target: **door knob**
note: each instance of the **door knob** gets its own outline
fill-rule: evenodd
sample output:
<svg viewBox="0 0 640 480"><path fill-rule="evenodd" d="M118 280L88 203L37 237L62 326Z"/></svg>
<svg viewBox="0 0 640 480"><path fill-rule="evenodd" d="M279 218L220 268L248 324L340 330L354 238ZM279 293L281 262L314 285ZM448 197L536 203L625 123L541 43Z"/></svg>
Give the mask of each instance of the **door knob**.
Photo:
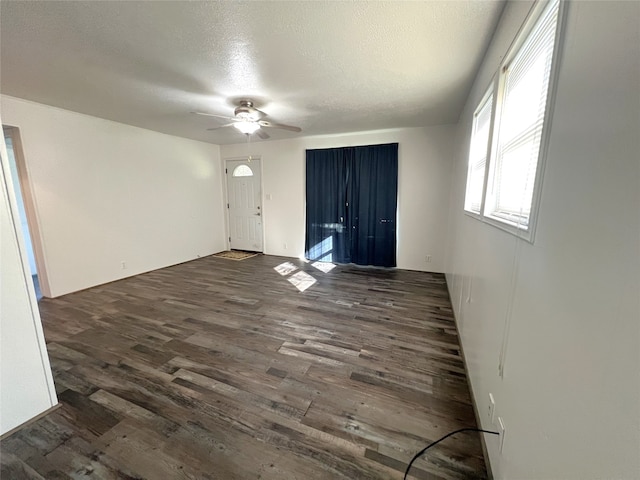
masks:
<svg viewBox="0 0 640 480"><path fill-rule="evenodd" d="M261 216L261 213L259 212L254 215L258 216Z"/></svg>

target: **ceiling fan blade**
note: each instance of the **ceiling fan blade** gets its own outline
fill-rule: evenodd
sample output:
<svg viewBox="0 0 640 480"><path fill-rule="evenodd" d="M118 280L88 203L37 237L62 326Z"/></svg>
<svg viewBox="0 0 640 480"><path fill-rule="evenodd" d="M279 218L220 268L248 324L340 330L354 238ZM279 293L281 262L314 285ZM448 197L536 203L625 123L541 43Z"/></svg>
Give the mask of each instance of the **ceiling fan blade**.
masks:
<svg viewBox="0 0 640 480"><path fill-rule="evenodd" d="M202 112L192 111L194 112L190 112L190 113L198 115L207 116L213 117L226 119L229 120L233 120L236 118L222 115L213 114Z"/></svg>
<svg viewBox="0 0 640 480"><path fill-rule="evenodd" d="M260 138L263 139L267 139L271 137L264 131L265 130L260 129L256 131L256 135Z"/></svg>
<svg viewBox="0 0 640 480"><path fill-rule="evenodd" d="M266 121L260 121L258 122L261 126L271 128L277 128L291 131L296 132L300 132L303 130L299 127L282 124L274 123Z"/></svg>
<svg viewBox="0 0 640 480"><path fill-rule="evenodd" d="M212 131L227 127L232 126L235 124L233 123L230 123L216 127L206 129L209 131Z"/></svg>
<svg viewBox="0 0 640 480"><path fill-rule="evenodd" d="M266 113L256 108L254 108L254 109L258 116L258 120L260 120L266 117L267 115Z"/></svg>

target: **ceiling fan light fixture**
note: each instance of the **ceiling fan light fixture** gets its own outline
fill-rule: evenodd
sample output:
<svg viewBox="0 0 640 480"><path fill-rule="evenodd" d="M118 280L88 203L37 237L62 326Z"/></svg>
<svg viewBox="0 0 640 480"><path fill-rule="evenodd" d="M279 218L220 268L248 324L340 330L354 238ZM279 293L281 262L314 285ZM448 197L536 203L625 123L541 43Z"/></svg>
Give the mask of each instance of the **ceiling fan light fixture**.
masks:
<svg viewBox="0 0 640 480"><path fill-rule="evenodd" d="M243 120L243 121L236 122L232 125L241 132L245 134L252 134L256 132L261 126L256 122Z"/></svg>

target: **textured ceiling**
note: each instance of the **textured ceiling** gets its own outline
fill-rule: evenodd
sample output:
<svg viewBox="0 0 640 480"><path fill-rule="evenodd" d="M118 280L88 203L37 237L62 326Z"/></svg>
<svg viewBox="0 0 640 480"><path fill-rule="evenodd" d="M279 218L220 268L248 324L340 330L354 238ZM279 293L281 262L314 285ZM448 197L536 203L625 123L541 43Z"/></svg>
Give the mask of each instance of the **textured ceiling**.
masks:
<svg viewBox="0 0 640 480"><path fill-rule="evenodd" d="M250 96L269 116L268 120L302 127L302 133L268 129L273 139L310 135L456 123L472 81L504 5L502 1L352 2L301 1L297 2L185 1L0 1L0 89L2 93L153 130L218 144L243 142L245 137L234 128L206 131L225 120L189 114L195 110L232 116L235 100Z"/></svg>

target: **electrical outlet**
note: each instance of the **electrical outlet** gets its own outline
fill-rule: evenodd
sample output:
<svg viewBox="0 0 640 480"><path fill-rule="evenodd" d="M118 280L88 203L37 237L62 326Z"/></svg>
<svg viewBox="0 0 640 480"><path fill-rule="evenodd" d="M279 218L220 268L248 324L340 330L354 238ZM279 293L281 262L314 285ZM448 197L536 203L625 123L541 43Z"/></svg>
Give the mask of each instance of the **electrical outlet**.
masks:
<svg viewBox="0 0 640 480"><path fill-rule="evenodd" d="M126 269L126 264L123 260L121 263L121 267L122 269Z"/></svg>
<svg viewBox="0 0 640 480"><path fill-rule="evenodd" d="M430 255L426 255L425 258L425 262L427 263L431 263L432 256Z"/></svg>
<svg viewBox="0 0 640 480"><path fill-rule="evenodd" d="M496 414L495 401L493 396L490 392L489 395L488 416L492 425L495 425L495 412Z"/></svg>
<svg viewBox="0 0 640 480"><path fill-rule="evenodd" d="M288 245L285 241L283 244L283 248L286 250L288 249Z"/></svg>
<svg viewBox="0 0 640 480"><path fill-rule="evenodd" d="M503 419L500 417L498 417L498 428L500 445L499 446L499 453L501 453L502 455L504 445L505 435L505 427Z"/></svg>

